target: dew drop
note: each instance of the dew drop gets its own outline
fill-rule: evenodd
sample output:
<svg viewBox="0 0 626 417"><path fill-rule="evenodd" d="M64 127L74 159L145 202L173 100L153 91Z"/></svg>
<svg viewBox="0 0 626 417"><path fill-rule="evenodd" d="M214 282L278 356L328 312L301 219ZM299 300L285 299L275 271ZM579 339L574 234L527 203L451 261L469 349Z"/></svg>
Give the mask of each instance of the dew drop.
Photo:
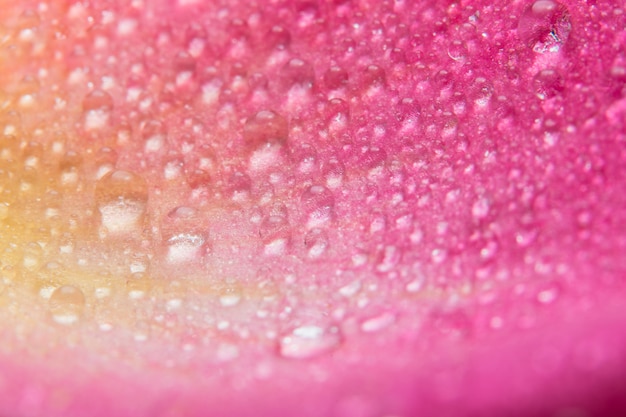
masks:
<svg viewBox="0 0 626 417"><path fill-rule="evenodd" d="M241 290L238 286L234 285L229 285L223 290L219 297L219 301L221 306L226 307L231 307L235 306L240 303L242 297Z"/></svg>
<svg viewBox="0 0 626 417"><path fill-rule="evenodd" d="M205 239L201 236L193 234L181 233L171 237L167 241L167 253L166 258L169 263L176 263L189 262L201 257L205 243Z"/></svg>
<svg viewBox="0 0 626 417"><path fill-rule="evenodd" d="M448 55L452 60L462 62L466 59L467 53L467 47L463 41L455 40L449 45L448 50Z"/></svg>
<svg viewBox="0 0 626 417"><path fill-rule="evenodd" d="M558 2L550 0L537 0L525 10L520 18L518 25L518 33L523 42L533 49L536 53L558 52L563 45L567 42L571 29L570 15L566 7Z"/></svg>
<svg viewBox="0 0 626 417"><path fill-rule="evenodd" d="M315 78L313 68L309 63L297 58L293 58L283 67L281 75L281 82L285 83L283 87L285 90L289 90L295 87L305 89L310 89L313 87Z"/></svg>
<svg viewBox="0 0 626 417"><path fill-rule="evenodd" d="M536 96L542 100L548 99L559 95L564 90L564 82L562 77L555 69L543 69L536 74L533 79L533 86Z"/></svg>
<svg viewBox="0 0 626 417"><path fill-rule="evenodd" d="M338 348L342 341L342 338L339 329L335 327L326 328L314 325L305 325L296 328L288 334L280 338L279 343L279 354L283 357L293 359L308 359L318 357L328 353Z"/></svg>
<svg viewBox="0 0 626 417"><path fill-rule="evenodd" d="M395 315L389 312L385 312L377 316L372 317L363 321L360 326L362 331L367 333L371 333L380 331L390 326L394 323L396 319Z"/></svg>
<svg viewBox="0 0 626 417"><path fill-rule="evenodd" d="M336 90L341 88L347 86L349 78L349 73L340 67L336 66L331 66L326 72L323 77L324 85L330 90Z"/></svg>
<svg viewBox="0 0 626 417"><path fill-rule="evenodd" d="M117 170L106 175L96 183L96 204L101 217L101 226L110 234L123 234L135 232L142 227L147 207L148 195L147 184L143 178L133 173L127 171Z"/></svg>
<svg viewBox="0 0 626 417"><path fill-rule="evenodd" d="M384 248L379 261L376 267L377 271L384 273L392 271L400 261L402 255L402 251L397 247L393 245L389 245Z"/></svg>
<svg viewBox="0 0 626 417"><path fill-rule="evenodd" d="M208 242L207 231L200 226L202 223L198 216L198 212L193 208L185 206L179 206L167 214L163 219L161 228L166 251L165 256L166 263L174 264L178 264L191 262L201 260L208 250Z"/></svg>
<svg viewBox="0 0 626 417"><path fill-rule="evenodd" d="M317 227L331 220L333 216L335 202L333 194L328 188L319 185L315 185L306 189L301 196L301 206L306 218L306 223L308 228L312 228Z"/></svg>
<svg viewBox="0 0 626 417"><path fill-rule="evenodd" d="M113 98L107 93L100 90L96 90L86 95L84 99L82 105L84 116L84 126L85 130L90 131L102 129L109 124L110 114L113 108Z"/></svg>
<svg viewBox="0 0 626 417"><path fill-rule="evenodd" d="M490 208L490 204L488 199L484 198L480 198L473 204L472 209L472 213L473 217L477 220L481 220L488 216Z"/></svg>
<svg viewBox="0 0 626 417"><path fill-rule="evenodd" d="M267 255L282 255L286 252L291 240L291 228L286 216L279 213L273 213L266 217L261 223L259 230L259 235L263 241L264 249L264 253Z"/></svg>
<svg viewBox="0 0 626 417"><path fill-rule="evenodd" d="M328 248L329 244L328 237L325 231L321 229L317 228L312 228L305 236L304 241L305 247L307 251L307 256L311 259L317 259L324 255Z"/></svg>
<svg viewBox="0 0 626 417"><path fill-rule="evenodd" d="M243 133L244 139L248 145L255 149L264 144L276 144L283 145L287 142L288 134L287 120L275 112L270 110L262 110L247 120L245 124Z"/></svg>
<svg viewBox="0 0 626 417"><path fill-rule="evenodd" d="M58 288L53 292L49 300L49 308L53 319L56 323L64 325L70 325L78 322L82 315L85 307L85 298L83 292L77 287L70 285L66 285Z"/></svg>

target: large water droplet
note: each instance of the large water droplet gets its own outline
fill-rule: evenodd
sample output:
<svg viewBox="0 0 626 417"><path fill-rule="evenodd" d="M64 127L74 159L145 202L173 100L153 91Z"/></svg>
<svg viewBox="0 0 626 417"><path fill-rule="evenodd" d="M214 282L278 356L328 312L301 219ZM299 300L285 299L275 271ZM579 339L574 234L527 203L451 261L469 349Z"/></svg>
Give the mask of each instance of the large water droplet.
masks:
<svg viewBox="0 0 626 417"><path fill-rule="evenodd" d="M279 354L285 358L300 359L307 359L317 357L330 352L337 348L342 343L342 338L338 328L334 327L326 328L314 325L305 325L295 328L292 332L280 338L279 345Z"/></svg>
<svg viewBox="0 0 626 417"><path fill-rule="evenodd" d="M523 42L524 42L536 52L540 53L553 52L558 52L563 45L567 42L571 29L570 15L566 7L558 2L550 0L538 0L526 9L520 18L518 25L518 33Z"/></svg>
<svg viewBox="0 0 626 417"><path fill-rule="evenodd" d="M118 234L123 234L137 232L143 225L148 199L148 189L145 180L137 175L127 171L117 170L106 175L96 184L96 204L101 217L101 226L105 229L105 233Z"/></svg>
<svg viewBox="0 0 626 417"><path fill-rule="evenodd" d="M49 300L49 306L53 320L57 323L65 325L70 325L78 322L82 315L85 307L85 298L83 292L77 287L70 285L66 285L55 289Z"/></svg>

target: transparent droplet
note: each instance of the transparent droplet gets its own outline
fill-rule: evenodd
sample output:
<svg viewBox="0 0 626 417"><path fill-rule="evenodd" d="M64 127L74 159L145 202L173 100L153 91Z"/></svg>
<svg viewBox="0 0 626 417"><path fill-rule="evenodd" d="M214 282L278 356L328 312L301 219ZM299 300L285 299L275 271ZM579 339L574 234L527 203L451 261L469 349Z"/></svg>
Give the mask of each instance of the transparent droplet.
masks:
<svg viewBox="0 0 626 417"><path fill-rule="evenodd" d="M554 52L558 52L567 41L571 30L571 25L569 12L565 6L557 1L547 0L537 0L525 10L520 18L518 25L518 34L521 40L538 53Z"/></svg>
<svg viewBox="0 0 626 417"><path fill-rule="evenodd" d="M84 114L84 126L86 130L98 130L106 127L110 122L110 115L113 108L113 100L110 94L100 90L96 90L86 95L83 101L82 106Z"/></svg>
<svg viewBox="0 0 626 417"><path fill-rule="evenodd" d="M105 228L107 233L116 234L137 232L143 225L148 199L148 190L147 185L143 178L133 173L127 171L117 170L106 175L96 183L96 203L101 219L101 226Z"/></svg>
<svg viewBox="0 0 626 417"><path fill-rule="evenodd" d="M40 244L36 242L31 242L26 244L24 248L24 252L23 257L22 264L27 270L34 271L40 268L42 264L43 260L43 251Z"/></svg>
<svg viewBox="0 0 626 417"><path fill-rule="evenodd" d="M385 312L377 316L372 317L363 321L360 326L362 331L367 333L371 333L380 331L392 325L396 321L396 317L393 313Z"/></svg>
<svg viewBox="0 0 626 417"><path fill-rule="evenodd" d="M536 96L542 100L545 100L561 94L564 88L564 81L561 75L554 69L545 69L538 72L533 79L533 86Z"/></svg>
<svg viewBox="0 0 626 417"><path fill-rule="evenodd" d="M193 208L185 206L179 206L168 213L163 219L161 227L166 250L165 258L168 263L173 264L187 263L197 261L201 261L208 250L208 230L202 226L202 221L199 217L197 210Z"/></svg>
<svg viewBox="0 0 626 417"><path fill-rule="evenodd" d="M541 288L538 292L536 297L538 302L542 304L550 304L554 303L559 296L561 291L560 286L556 283L548 283Z"/></svg>
<svg viewBox="0 0 626 417"><path fill-rule="evenodd" d="M313 68L308 62L297 58L293 58L282 68L280 79L283 91L288 91L294 88L309 90L314 87L315 78Z"/></svg>
<svg viewBox="0 0 626 417"><path fill-rule="evenodd" d="M85 298L83 292L77 287L70 285L66 285L55 289L49 300L49 307L53 320L57 323L64 325L70 325L78 322L83 314L85 306Z"/></svg>
<svg viewBox="0 0 626 417"><path fill-rule="evenodd" d="M203 253L203 248L206 242L202 236L193 234L182 233L171 237L167 241L167 261L170 263L190 262L201 257Z"/></svg>
<svg viewBox="0 0 626 417"><path fill-rule="evenodd" d="M323 77L324 85L330 90L335 90L347 86L349 78L348 72L340 67L336 66L331 66L326 72Z"/></svg>
<svg viewBox="0 0 626 417"><path fill-rule="evenodd" d="M339 159L335 157L331 157L323 162L321 170L325 180L325 185L330 189L335 189L339 188L342 184L344 179L345 173L345 168L343 164Z"/></svg>
<svg viewBox="0 0 626 417"><path fill-rule="evenodd" d="M219 297L220 304L224 307L230 307L235 306L240 303L242 297L241 288L237 285L228 285L222 291Z"/></svg>
<svg viewBox="0 0 626 417"><path fill-rule="evenodd" d="M250 195L252 184L252 180L247 174L237 171L232 174L229 178L227 188L231 195L233 200L238 202L246 200Z"/></svg>
<svg viewBox="0 0 626 417"><path fill-rule="evenodd" d="M168 137L166 127L160 121L152 120L144 124L141 128L141 132L144 143L144 151L147 153L155 153L163 149Z"/></svg>
<svg viewBox="0 0 626 417"><path fill-rule="evenodd" d="M274 213L264 218L259 228L259 235L263 241L264 249L264 253L268 255L281 255L285 253L291 241L291 227L286 216L278 213Z"/></svg>
<svg viewBox="0 0 626 417"><path fill-rule="evenodd" d="M327 122L330 133L337 134L343 131L348 127L350 119L350 111L349 104L343 100L338 98L334 98L329 100L326 111Z"/></svg>
<svg viewBox="0 0 626 417"><path fill-rule="evenodd" d="M481 220L488 216L490 208L490 201L486 198L480 198L473 204L472 209L472 213L473 217L477 220Z"/></svg>
<svg viewBox="0 0 626 417"><path fill-rule="evenodd" d="M317 259L324 255L328 248L329 244L328 237L325 231L318 228L314 228L309 231L305 236L304 241L305 247L307 251L307 256L312 259Z"/></svg>
<svg viewBox="0 0 626 417"><path fill-rule="evenodd" d="M268 48L273 48L277 49L282 50L288 47L291 42L291 35L288 30L283 27L284 26L274 25L268 32L264 39L263 44Z"/></svg>
<svg viewBox="0 0 626 417"><path fill-rule="evenodd" d="M280 338L279 343L279 353L282 357L294 359L308 359L318 357L331 352L340 346L342 339L339 329L336 327L329 327L327 328L314 325L305 325L296 328L288 334Z"/></svg>
<svg viewBox="0 0 626 417"><path fill-rule="evenodd" d="M287 122L283 117L271 110L264 110L257 113L246 121L243 134L246 143L254 149L266 143L283 145L287 142L288 136L288 129Z"/></svg>
<svg viewBox="0 0 626 417"><path fill-rule="evenodd" d="M385 273L393 270L400 261L402 255L402 251L397 247L393 245L387 245L384 249L376 266L377 271Z"/></svg>
<svg viewBox="0 0 626 417"><path fill-rule="evenodd" d="M455 40L449 45L448 50L448 56L453 60L461 62L465 60L467 55L467 47L463 41Z"/></svg>
<svg viewBox="0 0 626 417"><path fill-rule="evenodd" d="M323 186L315 185L306 189L301 196L301 204L302 210L306 217L307 227L312 228L317 227L331 220L333 216L335 203L333 194L330 190Z"/></svg>

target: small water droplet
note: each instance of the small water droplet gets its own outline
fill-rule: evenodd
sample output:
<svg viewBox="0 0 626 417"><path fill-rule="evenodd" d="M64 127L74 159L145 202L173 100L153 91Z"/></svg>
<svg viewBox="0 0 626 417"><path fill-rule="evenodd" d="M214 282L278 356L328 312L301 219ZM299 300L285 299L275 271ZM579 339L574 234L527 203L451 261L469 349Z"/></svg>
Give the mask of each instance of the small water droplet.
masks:
<svg viewBox="0 0 626 417"><path fill-rule="evenodd" d="M101 226L105 228L105 233L118 234L132 233L142 228L148 200L148 192L147 185L143 178L133 173L127 171L117 170L106 175L96 183L96 204L101 217Z"/></svg>
<svg viewBox="0 0 626 417"><path fill-rule="evenodd" d="M264 253L268 255L281 255L285 253L291 241L291 227L285 214L279 213L273 213L263 219L259 228L259 233L264 245Z"/></svg>
<svg viewBox="0 0 626 417"><path fill-rule="evenodd" d="M564 90L564 82L562 77L555 69L543 69L536 74L533 79L533 85L536 96L542 100L545 100L559 95Z"/></svg>
<svg viewBox="0 0 626 417"><path fill-rule="evenodd" d="M402 252L397 246L389 245L384 248L379 261L376 267L377 271L385 273L393 270L400 261L402 256Z"/></svg>
<svg viewBox="0 0 626 417"><path fill-rule="evenodd" d="M162 234L165 245L165 258L168 263L175 264L186 263L201 260L208 250L208 231L202 227L202 223L195 208L184 206L179 206L168 213L162 220Z"/></svg>
<svg viewBox="0 0 626 417"><path fill-rule="evenodd" d="M477 220L481 220L488 216L490 208L490 201L486 198L480 198L473 204L472 209L472 213L473 217Z"/></svg>
<svg viewBox="0 0 626 417"><path fill-rule="evenodd" d="M448 56L455 61L462 62L466 59L467 55L467 47L463 41L455 40L449 45L448 50Z"/></svg>
<svg viewBox="0 0 626 417"><path fill-rule="evenodd" d="M324 85L330 90L336 90L341 88L347 86L349 78L348 72L340 67L336 66L331 66L326 72L323 77Z"/></svg>
<svg viewBox="0 0 626 417"><path fill-rule="evenodd" d="M306 218L307 228L313 228L322 225L332 219L334 210L334 197L332 192L324 186L316 185L306 188L301 197L301 206Z"/></svg>
<svg viewBox="0 0 626 417"><path fill-rule="evenodd" d="M82 315L85 307L85 298L83 292L77 287L70 285L66 285L55 289L49 300L49 307L54 321L59 324L66 325L70 325L78 322Z"/></svg>
<svg viewBox="0 0 626 417"><path fill-rule="evenodd" d="M263 110L250 117L245 123L243 135L246 142L252 149L257 149L260 145L269 144L275 144L282 145L286 144L288 137L288 131L287 120L275 112L270 110Z"/></svg>
<svg viewBox="0 0 626 417"><path fill-rule="evenodd" d="M231 307L236 305L240 303L242 297L241 290L238 285L228 285L222 292L219 297L220 306L221 305L224 307Z"/></svg>
<svg viewBox="0 0 626 417"><path fill-rule="evenodd" d="M288 334L280 338L279 343L279 353L282 357L294 359L308 359L317 357L329 353L338 348L342 341L342 337L338 328L333 326L326 328L314 325L305 325L296 328Z"/></svg>
<svg viewBox="0 0 626 417"><path fill-rule="evenodd" d="M325 231L321 229L317 228L313 228L305 235L304 242L308 257L312 259L317 259L321 257L327 251L329 244L327 235Z"/></svg>
<svg viewBox="0 0 626 417"><path fill-rule="evenodd" d="M377 316L367 319L362 322L360 327L363 332L370 333L377 332L382 330L392 325L396 321L396 317L393 313L385 312Z"/></svg>
<svg viewBox="0 0 626 417"><path fill-rule="evenodd" d="M87 131L98 130L108 126L110 119L110 114L113 108L113 100L110 94L100 90L96 90L86 95L82 104L84 115L84 126Z"/></svg>
<svg viewBox="0 0 626 417"><path fill-rule="evenodd" d="M42 264L43 260L43 251L40 244L36 242L31 242L25 245L23 255L22 264L27 270L34 271L40 268Z"/></svg>
<svg viewBox="0 0 626 417"><path fill-rule="evenodd" d="M537 301L542 304L550 304L554 302L558 297L560 293L560 287L555 283L549 283L539 290L537 294Z"/></svg>

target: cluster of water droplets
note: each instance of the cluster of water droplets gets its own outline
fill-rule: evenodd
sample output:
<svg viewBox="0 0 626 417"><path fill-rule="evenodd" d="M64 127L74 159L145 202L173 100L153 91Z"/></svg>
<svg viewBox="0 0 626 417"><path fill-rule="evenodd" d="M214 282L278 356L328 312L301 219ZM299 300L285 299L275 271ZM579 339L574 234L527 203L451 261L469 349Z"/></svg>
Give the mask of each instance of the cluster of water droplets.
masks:
<svg viewBox="0 0 626 417"><path fill-rule="evenodd" d="M6 288L28 282L45 301L43 309L55 325L91 327L142 343L172 338L185 353L207 345L225 362L244 355L247 346L256 343L282 358L315 360L344 354L350 341L404 341L401 329L454 343L490 332L531 327L546 308L558 307L576 280L567 277L586 275L562 255L566 247L579 264L608 248L593 245L604 230L598 219L617 214L597 212L601 201L618 202L601 191L623 156L605 160L615 145L600 140L602 128L623 130L624 56L612 56L606 85L584 85L576 79L591 79L586 63L575 60L584 50L574 8L555 1L541 0L522 5L437 9L415 2L383 2L370 6L340 2L295 7L276 5L277 18L263 17L253 4L215 10L198 2L181 11L168 26L144 17L164 11L146 3L143 10L108 10L106 5L71 5L61 20L48 19L47 10L27 10L12 22L13 33L0 52L1 109L0 120L0 172L1 274ZM606 108L595 106L594 90L610 90L616 103ZM33 72L18 76L10 63L33 59ZM63 278L68 271L78 271L86 281ZM585 117L573 116L579 107Z"/></svg>

